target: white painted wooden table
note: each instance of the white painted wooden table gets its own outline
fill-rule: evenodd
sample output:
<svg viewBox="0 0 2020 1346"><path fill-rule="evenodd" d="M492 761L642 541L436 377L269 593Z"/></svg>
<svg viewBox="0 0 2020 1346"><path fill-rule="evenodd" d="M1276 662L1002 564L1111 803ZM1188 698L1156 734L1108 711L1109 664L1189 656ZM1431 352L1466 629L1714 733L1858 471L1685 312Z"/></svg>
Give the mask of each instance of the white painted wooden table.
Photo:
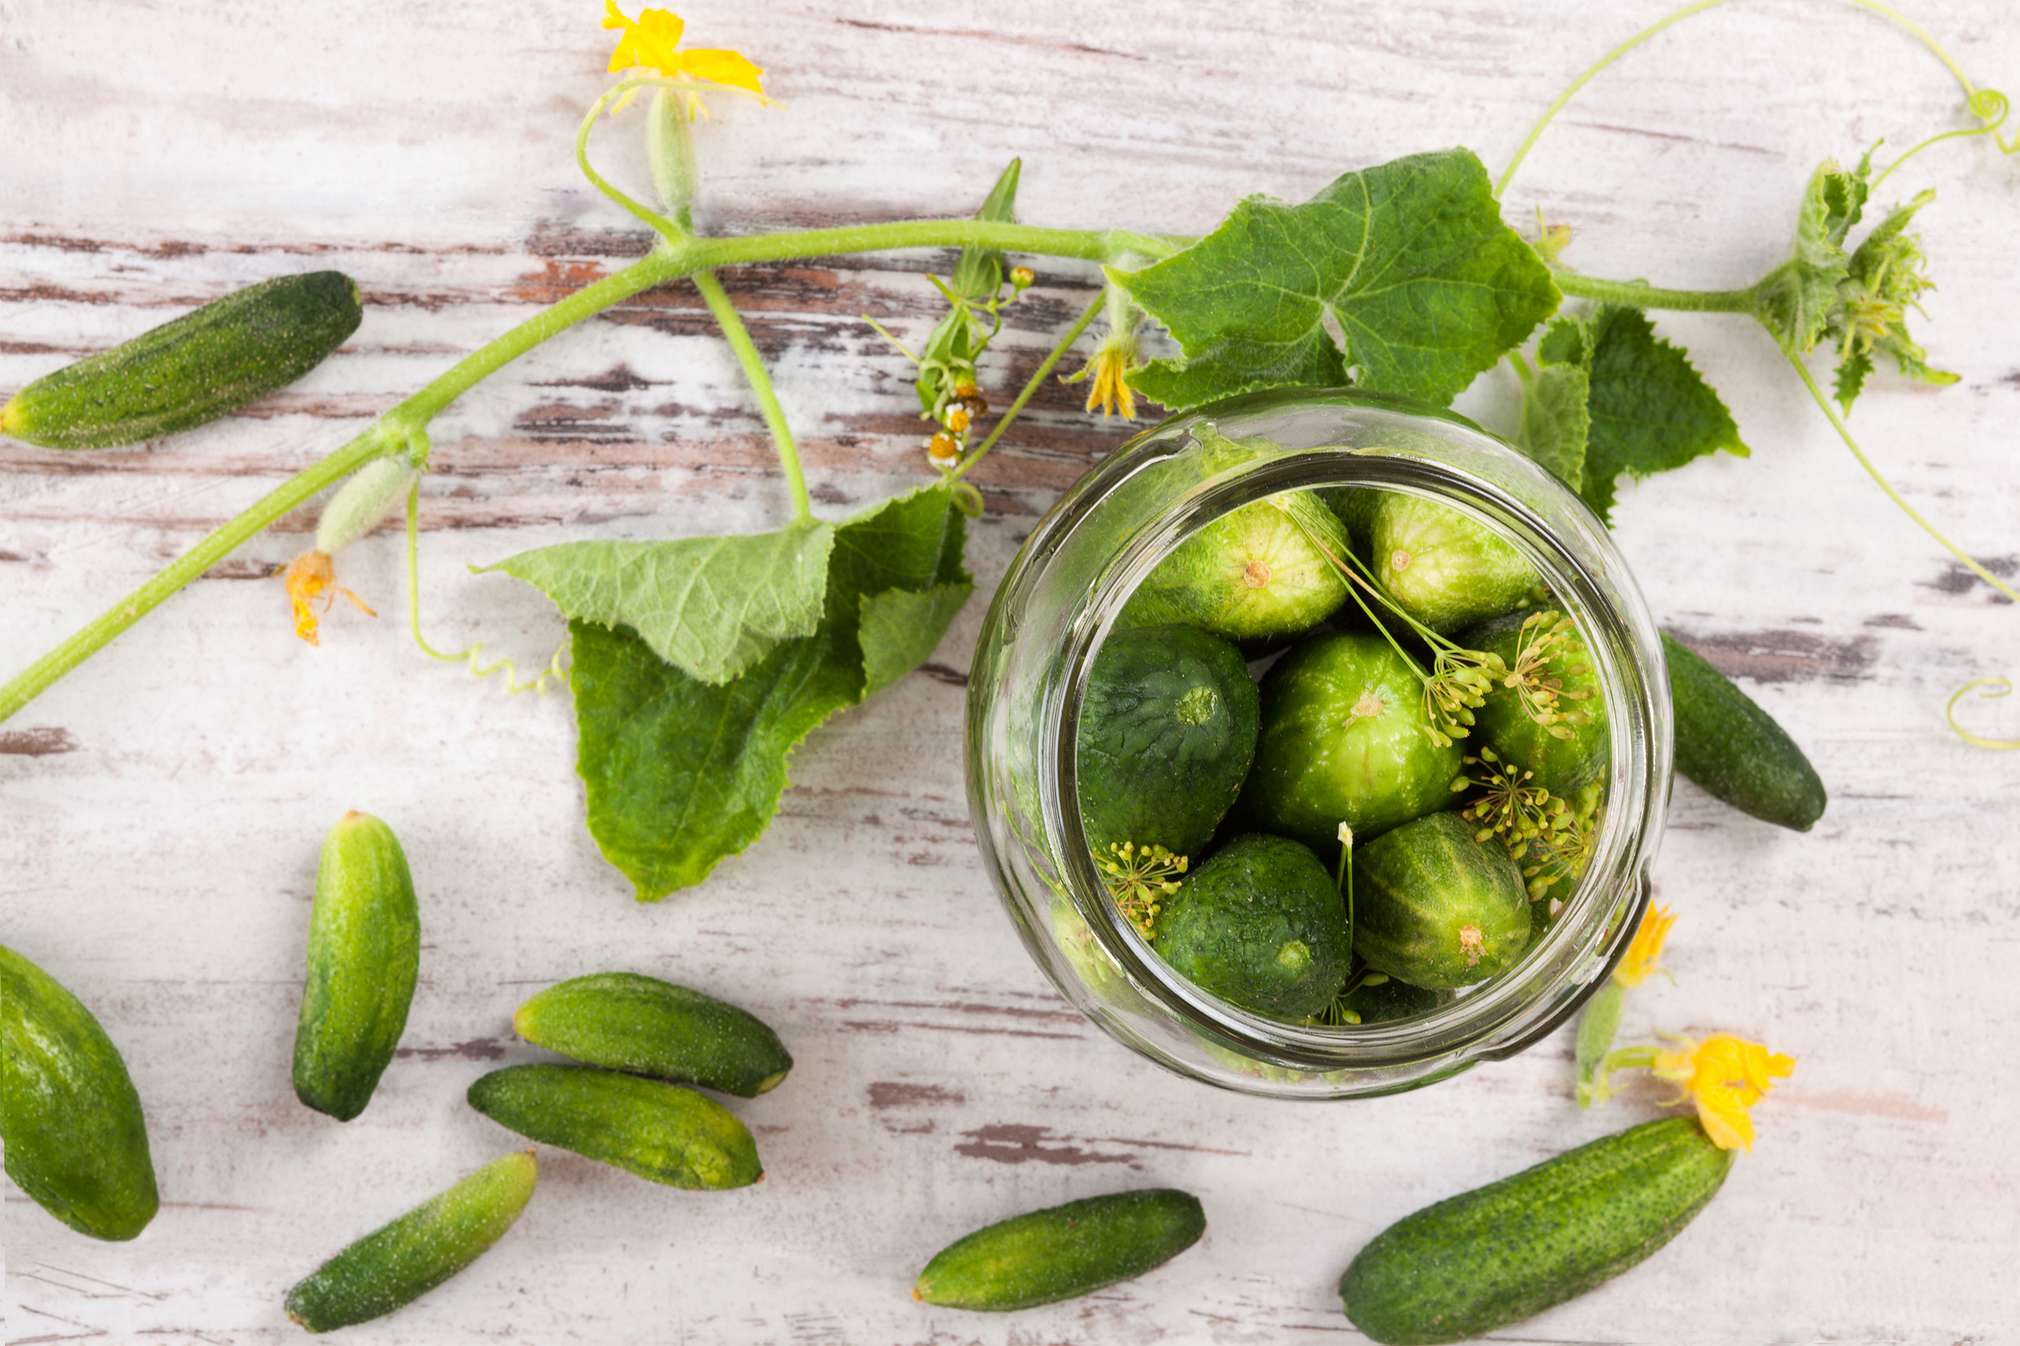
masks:
<svg viewBox="0 0 2020 1346"><path fill-rule="evenodd" d="M533 986L597 968L639 968L726 994L777 1023L800 1063L786 1087L746 1106L770 1178L736 1195L679 1194L555 1153L524 1221L470 1272L406 1312L350 1334L357 1342L1261 1342L1350 1333L1332 1287L1352 1251L1387 1221L1653 1111L1649 1095L1588 1116L1570 1103L1568 1042L1390 1101L1312 1107L1223 1095L1158 1072L1083 1024L1028 964L974 858L961 777L962 677L983 605L971 604L932 665L812 739L771 836L696 892L638 907L583 833L567 700L514 698L416 656L401 631L397 537L389 531L343 556L343 577L389 614L374 624L338 611L319 651L294 641L270 570L305 545L306 511L195 586L0 731L0 930L91 1003L126 1053L148 1111L165 1205L138 1242L104 1246L70 1234L10 1189L1 1220L9 1342L253 1343L292 1340L280 1292L327 1253L512 1143L461 1101L477 1073L533 1054L510 1037L508 1012ZM1633 997L1626 1032L1740 1030L1802 1059L1721 1198L1674 1247L1608 1290L1503 1333L1516 1342L1994 1342L2018 1338L2020 1014L2020 757L1972 752L1943 729L1942 700L1967 676L2020 664L2017 614L1949 564L1862 479L1759 335L1732 319L1664 320L1734 405L1755 457L1706 463L1626 494L1617 531L1660 615L1701 641L1799 735L1833 789L1830 813L1806 838L1745 821L1680 782L1658 887L1681 914L1666 982ZM332 265L361 279L370 315L350 346L305 382L232 423L151 452L55 456L0 446L0 661L9 672L229 514L482 340L644 245L569 164L575 118L600 87L605 40L588 0L442 0L426 5L0 0L0 390L256 277ZM702 133L707 227L743 230L971 209L1005 159L1023 154L1025 219L1196 231L1250 189L1301 198L1347 166L1463 141L1496 165L1559 84L1655 8L1488 0L1158 8L793 2L695 8L694 40L743 48L769 67L783 110L731 107ZM1529 162L1507 208L1572 223L1581 268L1689 285L1744 283L1780 256L1799 187L1816 159L1951 124L1955 90L1927 56L1872 18L1821 3L1754 3L1687 25L1587 92ZM561 628L539 594L463 567L568 536L657 537L770 525L785 507L760 424L692 292L648 294L488 382L440 422L423 554L437 635L544 660ZM1934 394L1882 381L1855 425L1910 496L2012 575L2020 510L2014 164L1973 143L1934 151L1907 177L1942 189L1924 224L1940 283L1923 334L1963 385ZM287 1066L316 848L327 824L354 805L391 819L405 838L427 913L423 979L402 1053L364 1117L341 1127L294 1103ZM794 263L731 276L803 435L819 505L831 514L922 478L905 368L854 315L916 333L935 308L915 257ZM948 1238L1007 1212L1148 1183L1196 1190L1211 1213L1206 1243L1154 1277L1051 1310L987 1319L920 1308L905 1293L920 1261ZM978 476L992 507L970 550L986 589L1055 494L1115 439L1055 389ZM999 405L1089 289L1085 268L1048 264L988 376ZM1966 0L1923 14L1982 81L2020 81L2020 42L2004 0ZM1461 405L1500 418L1508 390L1492 375ZM602 153L635 171L629 126Z"/></svg>

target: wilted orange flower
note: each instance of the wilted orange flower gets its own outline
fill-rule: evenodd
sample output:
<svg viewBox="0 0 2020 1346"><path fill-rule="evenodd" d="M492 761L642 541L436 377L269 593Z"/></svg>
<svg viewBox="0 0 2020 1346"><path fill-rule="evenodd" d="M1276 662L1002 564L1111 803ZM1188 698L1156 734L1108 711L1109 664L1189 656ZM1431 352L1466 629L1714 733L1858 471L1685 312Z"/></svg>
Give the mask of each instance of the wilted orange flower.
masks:
<svg viewBox="0 0 2020 1346"><path fill-rule="evenodd" d="M323 597L323 612L327 611L337 595L343 595L369 617L377 614L354 592L335 582L332 557L322 550L311 550L295 557L285 571L285 587L292 606L295 632L299 638L312 645L319 645L319 617L312 600Z"/></svg>

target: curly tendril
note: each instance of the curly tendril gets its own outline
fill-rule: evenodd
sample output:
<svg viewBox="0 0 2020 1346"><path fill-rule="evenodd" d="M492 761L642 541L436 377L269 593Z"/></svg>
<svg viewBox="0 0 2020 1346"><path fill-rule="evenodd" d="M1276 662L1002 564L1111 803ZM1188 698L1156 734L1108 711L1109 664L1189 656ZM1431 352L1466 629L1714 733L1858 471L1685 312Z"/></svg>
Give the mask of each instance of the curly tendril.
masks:
<svg viewBox="0 0 2020 1346"><path fill-rule="evenodd" d="M513 660L502 657L487 664L483 662L483 645L475 642L463 650L451 653L439 650L426 640L421 630L418 561L418 503L419 481L417 477L408 493L405 518L405 544L409 607L409 627L413 641L425 655L442 662L465 663L473 676L481 681L503 672L507 692L515 695L528 692L544 695L555 686L565 682L568 674L566 658L568 643L564 640L557 648L547 667L531 679L522 679Z"/></svg>
<svg viewBox="0 0 2020 1346"><path fill-rule="evenodd" d="M1975 747L1998 751L2020 750L2020 739L1992 739L1977 734L1963 726L1957 718L1957 708L1961 700L1974 691L1979 693L1980 699L1989 700L2002 698L2013 694L2014 684L2011 679L2003 676L1983 676L1966 683L1951 696L1946 708L1946 718L1952 731L1965 742Z"/></svg>

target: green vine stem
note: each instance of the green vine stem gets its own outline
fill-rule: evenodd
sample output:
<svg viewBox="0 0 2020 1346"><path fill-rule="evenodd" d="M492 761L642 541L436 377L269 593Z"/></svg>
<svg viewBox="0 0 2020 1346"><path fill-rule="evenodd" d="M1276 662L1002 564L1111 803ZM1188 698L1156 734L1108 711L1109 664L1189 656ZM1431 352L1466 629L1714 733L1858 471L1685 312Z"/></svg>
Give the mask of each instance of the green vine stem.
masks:
<svg viewBox="0 0 2020 1346"><path fill-rule="evenodd" d="M1020 414L1066 353L1087 329L1104 304L1104 294L1097 294L1095 299L1049 352L983 441L946 475L949 482L957 481L988 452Z"/></svg>
<svg viewBox="0 0 2020 1346"><path fill-rule="evenodd" d="M759 404L792 495L795 521L803 524L813 522L810 496L794 438L771 380L748 329L712 270L695 271L692 279L734 353Z"/></svg>
<svg viewBox="0 0 2020 1346"><path fill-rule="evenodd" d="M1754 314L1756 310L1756 288L1752 287L1730 290L1695 290L1666 288L1635 281L1618 281L1586 276L1562 268L1552 268L1553 279L1564 294L1597 302L1619 304L1638 308L1701 312Z"/></svg>

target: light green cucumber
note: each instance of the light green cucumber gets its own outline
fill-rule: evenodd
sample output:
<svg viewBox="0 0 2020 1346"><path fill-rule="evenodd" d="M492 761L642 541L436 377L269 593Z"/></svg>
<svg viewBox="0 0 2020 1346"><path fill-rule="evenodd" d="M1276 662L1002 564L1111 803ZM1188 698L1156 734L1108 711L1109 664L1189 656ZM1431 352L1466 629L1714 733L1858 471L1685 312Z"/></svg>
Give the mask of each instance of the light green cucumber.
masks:
<svg viewBox="0 0 2020 1346"><path fill-rule="evenodd" d="M693 990L640 974L611 971L574 978L542 990L522 1004L512 1017L515 1031L527 1041L586 1064L698 1085L748 1098L768 1091L785 1078L793 1061L775 1032L752 1014Z"/></svg>
<svg viewBox="0 0 2020 1346"><path fill-rule="evenodd" d="M1217 518L1174 549L1134 591L1119 621L1125 626L1191 625L1233 641L1260 641L1301 634L1337 612L1348 600L1348 583L1341 572L1348 545L1345 525L1312 491L1293 491L1243 505Z"/></svg>
<svg viewBox="0 0 2020 1346"><path fill-rule="evenodd" d="M72 1229L98 1239L121 1241L135 1238L155 1215L159 1201L142 1106L120 1053L91 1012L76 997L22 955L0 945L0 1132L6 1174L23 1192Z"/></svg>
<svg viewBox="0 0 2020 1346"><path fill-rule="evenodd" d="M50 373L22 388L0 411L0 433L38 446L65 449L105 448L132 444L209 423L291 383L317 366L357 329L362 317L356 284L339 272L323 271L272 279L232 293L115 347Z"/></svg>
<svg viewBox="0 0 2020 1346"><path fill-rule="evenodd" d="M1372 511L1369 527L1369 561L1380 583L1400 607L1425 624L1443 633L1506 613L1530 601L1539 591L1540 580L1532 565L1512 543L1449 505L1399 492L1385 492Z"/></svg>
<svg viewBox="0 0 2020 1346"><path fill-rule="evenodd" d="M973 1232L937 1253L916 1279L913 1299L936 1305L979 1311L1015 1310L1072 1298L1148 1272L1194 1245L1205 1231L1205 1216L1198 1199L1175 1189L1149 1189L1088 1198L1017 1216Z"/></svg>
<svg viewBox="0 0 2020 1346"><path fill-rule="evenodd" d="M1530 783L1565 799L1605 775L1611 744L1604 692L1580 631L1555 608L1517 611L1468 629L1458 640L1465 647L1500 657L1510 671L1519 668L1533 682L1546 682L1557 701L1547 724L1537 716L1534 700L1503 680L1490 691L1478 711L1474 733L1509 762L1532 773Z"/></svg>
<svg viewBox="0 0 2020 1346"><path fill-rule="evenodd" d="M468 1267L512 1226L533 1194L538 1168L531 1150L508 1155L475 1171L446 1190L346 1247L286 1292L285 1309L291 1320L315 1334L375 1319L407 1305Z"/></svg>
<svg viewBox="0 0 2020 1346"><path fill-rule="evenodd" d="M1580 1295L1645 1259L1677 1235L1715 1194L1731 1167L1733 1152L1718 1149L1692 1117L1652 1121L1574 1149L1500 1181L1422 1209L1384 1230L1355 1257L1339 1284L1346 1315L1365 1336L1384 1346L1430 1346L1478 1337Z"/></svg>
<svg viewBox="0 0 2020 1346"><path fill-rule="evenodd" d="M1715 797L1755 817L1793 830L1806 831L1822 816L1828 801L1827 791L1809 760L1779 724L1762 708L1694 651L1665 631L1662 637L1670 679L1674 711L1675 769Z"/></svg>
<svg viewBox="0 0 2020 1346"><path fill-rule="evenodd" d="M1531 919L1530 904L1519 869L1498 844L1477 842L1474 827L1454 812L1419 817L1355 849L1352 861L1355 899L1354 950L1371 968L1423 989L1448 990L1482 981L1512 967L1527 950Z"/></svg>
<svg viewBox="0 0 2020 1346"><path fill-rule="evenodd" d="M754 1142L744 1125L722 1106L691 1090L656 1080L582 1066L520 1065L489 1072L471 1085L466 1096L472 1108L526 1137L566 1149L664 1185L692 1189L723 1190L754 1184L764 1176Z"/></svg>
<svg viewBox="0 0 2020 1346"><path fill-rule="evenodd" d="M293 1083L300 1101L343 1122L364 1111L404 1032L418 973L421 937L417 902L405 856L390 827L376 818L352 810L332 828L322 849L308 939L307 972L293 1055Z"/></svg>

